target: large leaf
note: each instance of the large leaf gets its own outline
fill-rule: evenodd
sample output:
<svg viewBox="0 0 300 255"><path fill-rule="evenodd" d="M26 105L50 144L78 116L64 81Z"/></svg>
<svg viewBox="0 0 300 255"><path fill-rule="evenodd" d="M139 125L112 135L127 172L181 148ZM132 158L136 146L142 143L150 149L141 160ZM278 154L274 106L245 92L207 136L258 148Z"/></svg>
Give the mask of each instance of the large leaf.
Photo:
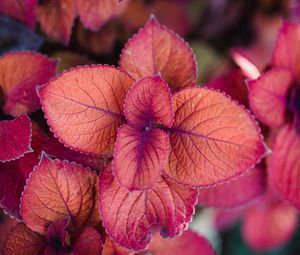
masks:
<svg viewBox="0 0 300 255"><path fill-rule="evenodd" d="M256 80L252 80L247 82L249 91L249 100L250 106L253 111L258 119L265 124L272 127L277 127L283 125L287 121L286 116L287 111L288 107L288 103L287 99L290 88L293 82L293 75L288 69L284 68L272 68Z"/></svg>
<svg viewBox="0 0 300 255"><path fill-rule="evenodd" d="M166 80L171 87L173 91L175 91L181 88L194 85L196 83L197 73L195 58L191 50L188 46L185 41L172 31L159 24L156 19L152 17L145 26L144 28L140 29L138 33L132 37L125 46L120 57L119 66L136 80L159 73L161 73L164 80Z"/></svg>
<svg viewBox="0 0 300 255"><path fill-rule="evenodd" d="M0 152L0 161L3 162L13 160L18 158L24 155L24 154L32 151L30 144L31 140L31 124L30 120L27 115L22 115L17 118L13 120L7 121L0 121L0 145L1 143Z"/></svg>
<svg viewBox="0 0 300 255"><path fill-rule="evenodd" d="M195 186L207 186L225 181L230 179L253 167L266 153L266 148L262 141L262 138L257 124L249 113L242 107L221 93L207 89L193 88L181 91L173 96L173 104L175 116L173 127L170 130L171 154L170 152L169 162L166 173L173 178L182 183Z"/></svg>
<svg viewBox="0 0 300 255"><path fill-rule="evenodd" d="M44 32L54 39L59 41L67 45L69 42L72 30L72 27L77 13L75 0L46 0L38 6L36 10L38 19Z"/></svg>
<svg viewBox="0 0 300 255"><path fill-rule="evenodd" d="M137 250L144 249L150 241L151 237L151 229L158 226L161 230L161 234L165 237L174 237L181 234L187 227L191 219L194 212L194 206L197 200L197 191L191 188L188 188L167 178L163 177L157 181L153 188L147 191L134 191L130 192L125 188L121 187L114 179L109 165L100 175L99 190L99 207L104 227L111 238L125 248Z"/></svg>
<svg viewBox="0 0 300 255"><path fill-rule="evenodd" d="M112 153L118 127L124 122L125 117L122 115L125 96L134 81L126 74L113 67L97 65L81 67L65 72L50 82L39 90L40 99L49 125L56 136L67 146L85 153L92 154L96 156L107 153Z"/></svg>
<svg viewBox="0 0 300 255"><path fill-rule="evenodd" d="M85 27L94 31L98 30L110 19L119 15L126 10L129 0L123 0L120 4L120 0L77 0L78 12L81 20Z"/></svg>
<svg viewBox="0 0 300 255"><path fill-rule="evenodd" d="M18 224L11 232L8 236L3 247L3 255L41 255L45 249L47 245L47 242L45 238L37 233L34 232L29 229L23 224Z"/></svg>
<svg viewBox="0 0 300 255"><path fill-rule="evenodd" d="M70 225L73 230L79 230L83 227L99 223L99 218L97 210L97 191L98 179L96 175L88 169L74 163L70 163L66 161L52 160L43 154L39 164L30 176L25 187L21 201L20 211L22 218L26 225L34 231L41 233L46 233L48 225L60 219L70 217Z"/></svg>
<svg viewBox="0 0 300 255"><path fill-rule="evenodd" d="M120 184L130 190L143 190L151 188L160 176L166 161L169 150L169 141L167 133L159 129L154 129L141 131L126 124L119 128L115 148L113 166L114 164L114 174Z"/></svg>
<svg viewBox="0 0 300 255"><path fill-rule="evenodd" d="M36 86L44 84L46 82L55 75L57 62L56 60L52 60L41 54L36 52L22 51L18 52L14 52L8 53L0 57L0 84L3 91L5 102L3 112L17 117L19 114L36 111L40 106L40 102L36 92Z"/></svg>

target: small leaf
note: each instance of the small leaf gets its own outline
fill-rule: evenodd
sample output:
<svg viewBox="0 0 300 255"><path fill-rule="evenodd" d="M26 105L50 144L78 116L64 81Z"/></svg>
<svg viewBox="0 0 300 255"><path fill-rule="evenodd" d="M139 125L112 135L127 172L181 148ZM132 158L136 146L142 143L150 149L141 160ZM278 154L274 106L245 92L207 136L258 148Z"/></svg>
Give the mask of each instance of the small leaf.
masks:
<svg viewBox="0 0 300 255"><path fill-rule="evenodd" d="M129 0L124 0L121 2L118 0L100 0L96 1L92 0L77 0L78 12L81 20L85 27L94 31L99 30L106 22L112 18L120 15L126 10Z"/></svg>
<svg viewBox="0 0 300 255"><path fill-rule="evenodd" d="M143 190L151 188L156 182L160 176L166 161L169 150L169 142L167 133L159 129L146 130L142 131L125 124L119 128L114 153L114 174L120 184L130 190Z"/></svg>
<svg viewBox="0 0 300 255"><path fill-rule="evenodd" d="M249 100L250 106L253 111L258 119L265 124L272 127L278 127L282 125L286 122L286 116L288 104L287 101L289 90L292 85L293 80L293 76L291 72L287 69L283 68L273 68L264 74L263 74L259 79L247 82L249 91Z"/></svg>
<svg viewBox="0 0 300 255"><path fill-rule="evenodd" d="M140 80L136 83L132 87L126 96L124 109L125 115L129 124L138 128L143 128L147 126L151 126L153 124L161 124L171 128L174 116L172 109L172 101L170 91L167 83L158 76L154 76Z"/></svg>
<svg viewBox="0 0 300 255"><path fill-rule="evenodd" d="M58 241L64 246L66 243L68 235L67 228L67 227L69 223L69 218L64 218L66 219L61 219L51 223L47 229L47 238L49 243L53 245Z"/></svg>
<svg viewBox="0 0 300 255"><path fill-rule="evenodd" d="M31 136L31 123L29 117L26 115L22 115L17 118L13 120L7 121L0 121L0 145L1 143L0 152L0 161L3 162L13 160L18 158L22 156L26 153L33 151L30 146Z"/></svg>
<svg viewBox="0 0 300 255"><path fill-rule="evenodd" d="M16 116L23 113L27 113L35 111L40 107L39 99L36 93L36 86L41 85L46 82L55 75L57 62L58 61L50 59L43 55L36 52L21 51L19 52L14 52L8 53L0 57L0 82L4 95L5 99L4 112L11 115Z"/></svg>
<svg viewBox="0 0 300 255"><path fill-rule="evenodd" d="M102 255L133 255L136 253L129 251L129 250L122 247L109 238L109 236L106 236L106 238L105 242L103 246Z"/></svg>
<svg viewBox="0 0 300 255"><path fill-rule="evenodd" d="M300 161L299 157L300 149L300 138L299 134L294 127L290 125L286 125L281 129L276 138L275 143L273 147L273 152L270 159L270 167L271 171L270 176L276 187L283 197L292 203L296 208L300 210L300 186L299 188L300 176L299 174L300 170Z"/></svg>
<svg viewBox="0 0 300 255"><path fill-rule="evenodd" d="M288 242L296 229L297 225L297 212L291 207L282 203L270 203L264 205L250 208L245 215L243 224L242 229L242 234L246 242L253 249L259 251L272 250L281 246Z"/></svg>
<svg viewBox="0 0 300 255"><path fill-rule="evenodd" d="M241 205L248 202L254 198L262 194L265 190L265 174L262 168L258 167L246 172L244 175L232 181L209 188L200 190L199 195L198 204L208 207L223 207L221 208L229 207L233 207Z"/></svg>
<svg viewBox="0 0 300 255"><path fill-rule="evenodd" d="M70 228L74 230L80 230L83 226L96 225L99 221L97 207L97 190L98 180L96 175L88 169L74 163L70 163L66 161L52 160L43 154L42 158L38 166L35 167L33 172L30 176L25 187L21 201L20 212L25 224L34 231L44 234L49 224L61 219L70 217Z"/></svg>
<svg viewBox="0 0 300 255"><path fill-rule="evenodd" d="M35 25L35 14L36 0L13 0L15 1L7 0L1 0L0 3L0 12L4 13L13 18L22 22L28 26L29 27L33 29Z"/></svg>
<svg viewBox="0 0 300 255"><path fill-rule="evenodd" d="M45 238L37 233L36 233L32 231L23 224L18 224L11 232L8 236L3 247L3 255L41 255L45 249L47 245L47 242Z"/></svg>
<svg viewBox="0 0 300 255"><path fill-rule="evenodd" d="M196 88L192 88L181 91L173 96L173 108L175 113L175 117L173 126L170 130L170 136L171 150L168 167L165 172L173 178L182 183L195 186L207 186L225 181L230 179L253 167L266 153L266 148L264 144L257 124L252 117L245 109L234 102L221 93L207 89Z"/></svg>
<svg viewBox="0 0 300 255"><path fill-rule="evenodd" d="M86 227L88 228L85 228L77 239L72 247L74 252L76 252L76 255L92 255L103 254L101 253L102 247L102 240L101 236L95 229L91 227Z"/></svg>
<svg viewBox="0 0 300 255"><path fill-rule="evenodd" d="M70 38L72 30L73 24L77 14L76 7L76 1L72 0L46 0L38 6L36 10L38 19L40 23L42 30L48 35L54 39L66 45L69 43Z"/></svg>
<svg viewBox="0 0 300 255"><path fill-rule="evenodd" d="M103 222L104 227L111 238L125 248L137 250L144 249L150 241L151 237L151 228L156 226L161 228L161 234L165 237L174 237L181 234L188 226L194 212L194 206L197 200L197 190L189 188L163 177L157 181L153 188L147 191L134 191L130 192L125 188L118 185L111 172L111 167L107 166L100 176L99 191L99 207Z"/></svg>
<svg viewBox="0 0 300 255"><path fill-rule="evenodd" d="M272 64L277 67L285 67L291 70L299 82L300 79L300 60L299 62L300 54L300 49L298 46L300 42L300 26L297 24L291 22L285 21L282 26L279 32L272 59Z"/></svg>
<svg viewBox="0 0 300 255"><path fill-rule="evenodd" d="M88 154L92 154L96 156L112 153L118 127L124 122L123 107L125 96L134 81L126 74L113 67L97 65L81 67L65 72L44 86L39 91L40 99L49 125L56 136L66 145L71 148Z"/></svg>
<svg viewBox="0 0 300 255"><path fill-rule="evenodd" d="M119 65L124 70L132 77L136 80L159 73L161 73L162 77L171 87L174 92L182 88L195 85L197 77L197 71L195 59L191 49L188 46L185 41L172 31L161 25L152 17L145 26L135 35L128 42L125 46L120 57Z"/></svg>
<svg viewBox="0 0 300 255"><path fill-rule="evenodd" d="M163 239L158 233L154 235L149 247L148 250L151 254L160 255L172 254L173 255L180 255L184 254L193 255L214 255L215 253L212 247L207 239L195 233L190 230L187 230L179 237L172 239Z"/></svg>

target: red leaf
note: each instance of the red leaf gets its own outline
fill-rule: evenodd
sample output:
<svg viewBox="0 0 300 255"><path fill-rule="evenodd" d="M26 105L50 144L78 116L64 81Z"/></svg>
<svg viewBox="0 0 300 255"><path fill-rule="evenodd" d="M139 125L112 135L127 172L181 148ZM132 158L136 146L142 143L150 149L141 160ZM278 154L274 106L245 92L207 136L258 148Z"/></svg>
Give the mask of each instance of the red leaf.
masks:
<svg viewBox="0 0 300 255"><path fill-rule="evenodd" d="M270 163L270 175L278 191L282 194L284 198L290 201L296 208L300 210L300 186L299 188L300 176L299 174L300 170L300 162L299 158L300 148L300 138L299 134L295 128L290 125L287 125L282 128L278 134L273 147L273 152L271 156Z"/></svg>
<svg viewBox="0 0 300 255"><path fill-rule="evenodd" d="M71 229L80 230L83 226L96 225L99 221L97 209L97 190L98 180L96 175L88 169L74 163L70 163L66 161L52 160L43 154L39 165L35 167L27 182L22 196L20 210L24 223L34 231L41 233L46 233L48 225L60 219L69 217Z"/></svg>
<svg viewBox="0 0 300 255"><path fill-rule="evenodd" d="M248 202L254 198L262 194L265 190L265 174L262 168L257 167L247 172L242 176L235 180L209 188L200 190L199 195L198 204L203 205L209 207L233 207L241 205Z"/></svg>
<svg viewBox="0 0 300 255"><path fill-rule="evenodd" d="M128 93L125 100L124 112L129 124L138 128L143 128L147 126L151 126L153 124L161 124L171 128L173 122L174 114L172 110L172 101L170 91L167 83L158 76L154 76L140 80L136 83L132 87Z"/></svg>
<svg viewBox="0 0 300 255"><path fill-rule="evenodd" d="M125 46L122 52L119 63L120 67L124 70L136 80L159 73L161 73L164 80L166 80L171 87L173 91L175 91L185 87L195 85L197 73L195 58L192 51L188 46L185 41L172 31L161 25L152 17L145 26L145 27L139 30L138 34L134 35Z"/></svg>
<svg viewBox="0 0 300 255"><path fill-rule="evenodd" d="M118 127L124 122L124 116L122 115L125 96L134 81L129 76L115 68L107 66L96 65L76 68L66 72L50 82L39 90L40 99L49 125L56 136L66 145L71 148L79 151L97 156L107 153L112 153Z"/></svg>
<svg viewBox="0 0 300 255"><path fill-rule="evenodd" d="M206 238L202 237L195 233L190 230L187 230L179 237L172 239L163 239L158 233L154 235L149 247L148 250L151 254L160 255L172 254L173 255L180 255L184 254L193 255L214 255L215 253L212 247Z"/></svg>
<svg viewBox="0 0 300 255"><path fill-rule="evenodd" d="M103 246L102 255L131 255L135 254L134 252L130 252L130 251L122 247L116 243L107 236L105 242Z"/></svg>
<svg viewBox="0 0 300 255"><path fill-rule="evenodd" d="M253 207L248 210L244 218L244 221L242 229L242 233L245 240L252 249L260 251L274 249L279 247L286 243L289 240L296 229L297 225L297 214L295 210L291 207L287 205L280 203L276 203L274 204L266 204L261 206Z"/></svg>
<svg viewBox="0 0 300 255"><path fill-rule="evenodd" d="M293 76L291 72L287 69L283 68L273 68L258 78L260 79L247 82L249 90L249 100L250 106L253 111L258 119L265 124L273 127L277 127L282 125L286 122L287 102L287 97L291 86L293 81Z"/></svg>
<svg viewBox="0 0 300 255"><path fill-rule="evenodd" d="M13 160L18 158L29 152L33 151L30 146L31 138L31 123L29 118L25 115L22 115L17 118L13 120L7 121L0 121L0 145L1 143L0 152L0 161L3 162Z"/></svg>
<svg viewBox="0 0 300 255"><path fill-rule="evenodd" d="M300 47L298 47L300 40L300 26L296 24L289 22L285 21L279 33L273 54L272 63L274 66L283 67L289 68L297 78L299 81L300 77L300 60L299 62L300 54Z"/></svg>
<svg viewBox="0 0 300 255"><path fill-rule="evenodd" d="M40 106L39 98L36 93L36 86L41 85L49 80L56 72L57 61L50 59L45 56L35 52L20 51L22 52L16 52L8 53L0 57L0 83L5 97L4 112L11 115L16 116L25 113L36 111Z"/></svg>
<svg viewBox="0 0 300 255"><path fill-rule="evenodd" d="M9 0L1 0L0 3L0 12L7 14L9 16L13 17L13 18L22 22L26 24L28 27L33 28L35 27L35 23L36 19L34 11L36 4L36 0L13 0L15 1Z"/></svg>
<svg viewBox="0 0 300 255"><path fill-rule="evenodd" d="M76 6L76 2L73 0L46 0L38 6L36 10L38 19L40 23L42 30L51 37L56 40L66 45L69 43L70 38L74 21L77 14Z"/></svg>
<svg viewBox="0 0 300 255"><path fill-rule="evenodd" d="M47 229L47 238L50 243L50 245L52 244L55 245L55 242L59 241L63 246L65 246L67 239L68 236L67 227L69 223L69 218L64 218L66 219L61 219L51 223ZM53 243L54 241L54 244Z"/></svg>
<svg viewBox="0 0 300 255"><path fill-rule="evenodd" d="M23 224L19 224L14 228L8 236L4 245L3 250L3 255L41 255L45 249L47 244L46 239L42 236L34 232L29 229Z"/></svg>
<svg viewBox="0 0 300 255"><path fill-rule="evenodd" d="M173 100L173 106L175 114L174 124L170 131L171 152L166 173L173 178L182 183L195 186L207 186L228 180L236 176L253 167L266 153L266 148L264 144L257 124L249 113L242 107L238 105L222 94L208 89L193 88L184 90L174 95Z"/></svg>
<svg viewBox="0 0 300 255"><path fill-rule="evenodd" d="M169 150L169 141L167 133L159 129L154 129L141 131L126 124L119 128L114 153L114 166L113 168L115 177L121 185L125 187L129 190L145 190L151 188L156 182L160 176L166 161Z"/></svg>
<svg viewBox="0 0 300 255"><path fill-rule="evenodd" d="M98 255L103 253L101 253L102 247L102 241L101 236L94 228L88 227L84 229L80 235L76 240L72 248L76 253L76 255Z"/></svg>
<svg viewBox="0 0 300 255"><path fill-rule="evenodd" d="M81 20L85 27L95 31L99 30L107 21L121 14L126 10L129 0L123 0L121 4L119 0L77 0L78 10L79 15Z"/></svg>
<svg viewBox="0 0 300 255"><path fill-rule="evenodd" d="M118 185L111 172L111 167L109 166L100 174L99 193L99 207L103 222L104 227L111 238L125 248L137 250L144 249L150 241L151 237L151 228L157 226L161 227L161 234L165 237L174 237L181 234L187 227L191 219L194 212L194 206L197 200L197 191L191 188L188 188L170 180L170 179L163 177L148 191L134 191L130 192L126 189Z"/></svg>

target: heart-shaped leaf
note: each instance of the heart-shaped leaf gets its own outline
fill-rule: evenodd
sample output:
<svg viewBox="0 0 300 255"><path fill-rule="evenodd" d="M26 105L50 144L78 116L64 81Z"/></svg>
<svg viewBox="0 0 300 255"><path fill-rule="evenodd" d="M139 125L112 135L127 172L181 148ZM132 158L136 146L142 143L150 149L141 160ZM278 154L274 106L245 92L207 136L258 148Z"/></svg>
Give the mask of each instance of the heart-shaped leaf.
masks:
<svg viewBox="0 0 300 255"><path fill-rule="evenodd" d="M125 248L137 250L144 249L150 241L151 237L151 228L157 226L161 227L161 234L165 237L174 237L181 234L188 226L194 212L194 206L197 200L197 190L189 188L163 177L157 181L155 185L148 191L134 191L130 192L125 188L122 187L115 181L111 171L111 167L109 164L100 176L99 191L99 208L104 227L111 238Z"/></svg>
<svg viewBox="0 0 300 255"><path fill-rule="evenodd" d="M22 156L26 153L33 151L30 146L31 138L31 123L29 118L25 115L22 115L17 118L13 120L7 121L0 121L0 145L1 143L0 152L0 161L3 162L13 160L18 158Z"/></svg>
<svg viewBox="0 0 300 255"><path fill-rule="evenodd" d="M70 163L66 161L52 160L43 154L39 164L34 170L30 176L25 187L21 201L20 211L23 221L29 228L42 234L46 232L48 225L60 219L66 218L70 218L70 228L74 230L80 230L83 226L95 225L99 223L99 218L97 210L97 193L98 179L96 175L88 169L74 163Z"/></svg>
<svg viewBox="0 0 300 255"><path fill-rule="evenodd" d="M162 169L164 167L169 150L169 141L167 133L159 129L154 129L141 131L126 124L119 128L114 154L114 174L120 184L130 190L143 190L151 188L161 175Z"/></svg>
<svg viewBox="0 0 300 255"><path fill-rule="evenodd" d="M249 113L242 107L221 93L207 89L195 88L186 89L174 95L173 100L173 108L175 113L175 117L173 126L170 130L170 136L171 150L168 167L165 172L173 178L182 183L195 186L207 186L225 181L230 179L253 167L266 153L266 148L264 144L257 124Z"/></svg>
<svg viewBox="0 0 300 255"><path fill-rule="evenodd" d="M16 0L12 1L8 0L1 0L0 3L0 12L4 13L11 17L24 23L30 28L34 28L35 24L35 14L36 0Z"/></svg>
<svg viewBox="0 0 300 255"><path fill-rule="evenodd" d="M11 232L7 237L7 238L3 247L3 255L41 255L45 249L47 245L47 242L45 238L37 233L36 233L32 231L23 224L18 224Z"/></svg>
<svg viewBox="0 0 300 255"><path fill-rule="evenodd" d="M185 41L172 31L161 25L157 21L153 16L144 27L126 44L122 52L119 63L120 67L128 73L132 77L137 80L159 73L161 73L163 79L166 80L174 92L182 88L196 84L197 72L195 58L192 51L188 46Z"/></svg>
<svg viewBox="0 0 300 255"><path fill-rule="evenodd" d="M249 100L250 106L253 111L258 119L265 124L272 127L277 127L282 125L286 122L287 102L287 98L289 90L292 85L293 79L293 75L288 69L284 68L273 68L260 76L257 80L247 81L249 92Z"/></svg>
<svg viewBox="0 0 300 255"><path fill-rule="evenodd" d="M85 27L94 31L99 30L108 20L121 14L126 10L129 0L124 0L121 2L118 0L96 0L98 1L90 0L77 0L78 12L81 20Z"/></svg>
<svg viewBox="0 0 300 255"><path fill-rule="evenodd" d="M40 106L40 102L36 92L36 86L44 84L46 82L55 75L57 62L56 60L52 60L41 54L35 52L22 51L16 52L8 53L0 57L0 84L4 94L5 103L4 106L4 112L11 115L16 116L25 113L36 111Z"/></svg>
<svg viewBox="0 0 300 255"><path fill-rule="evenodd" d="M77 14L76 5L76 0L46 0L36 8L37 17L44 32L56 40L66 45L69 43L70 38L74 21Z"/></svg>
<svg viewBox="0 0 300 255"><path fill-rule="evenodd" d="M234 180L210 188L204 189L199 190L199 195L198 204L203 205L209 207L233 207L241 205L245 203L262 194L265 190L265 173L261 167L257 167L247 172L242 176Z"/></svg>
<svg viewBox="0 0 300 255"><path fill-rule="evenodd" d="M161 124L168 127L172 126L174 115L172 109L172 101L170 91L167 83L162 80L160 76L154 76L140 80L135 84L132 87L126 96L124 110L127 121L133 126L139 128L143 128L147 126L151 127L153 123L157 124Z"/></svg>
<svg viewBox="0 0 300 255"><path fill-rule="evenodd" d="M66 72L50 82L39 90L40 99L49 125L56 136L67 146L85 153L97 156L107 153L112 153L116 137L118 127L124 122L123 107L126 93L134 82L129 76L115 68L107 66L96 65L76 68Z"/></svg>

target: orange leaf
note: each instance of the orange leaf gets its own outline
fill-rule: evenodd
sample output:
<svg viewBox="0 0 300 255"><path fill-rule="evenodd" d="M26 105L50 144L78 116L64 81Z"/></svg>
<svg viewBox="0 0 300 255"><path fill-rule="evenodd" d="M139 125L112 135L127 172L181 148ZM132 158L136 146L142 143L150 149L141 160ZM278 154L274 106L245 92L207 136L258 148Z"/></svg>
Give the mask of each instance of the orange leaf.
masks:
<svg viewBox="0 0 300 255"><path fill-rule="evenodd" d="M118 127L124 122L125 118L122 114L125 96L134 81L129 76L115 68L107 66L96 65L76 68L66 72L50 82L39 90L40 99L49 125L56 136L62 142L69 147L87 154L92 154L96 156L107 153L112 153Z"/></svg>
<svg viewBox="0 0 300 255"><path fill-rule="evenodd" d="M83 227L91 225L92 226L99 223L99 218L97 208L97 191L98 179L95 173L88 169L74 163L70 163L66 161L52 160L43 154L39 165L35 167L27 182L22 196L20 210L24 222L31 230L44 234L49 224L61 219L68 217L70 218L70 224L72 229L79 230Z"/></svg>
<svg viewBox="0 0 300 255"><path fill-rule="evenodd" d="M257 124L249 113L242 107L221 93L207 89L193 88L181 91L173 96L173 105L175 116L173 127L170 130L170 136L171 150L168 167L166 171L167 174L182 183L195 186L207 186L228 180L254 166L266 153L266 148L264 144Z"/></svg>

